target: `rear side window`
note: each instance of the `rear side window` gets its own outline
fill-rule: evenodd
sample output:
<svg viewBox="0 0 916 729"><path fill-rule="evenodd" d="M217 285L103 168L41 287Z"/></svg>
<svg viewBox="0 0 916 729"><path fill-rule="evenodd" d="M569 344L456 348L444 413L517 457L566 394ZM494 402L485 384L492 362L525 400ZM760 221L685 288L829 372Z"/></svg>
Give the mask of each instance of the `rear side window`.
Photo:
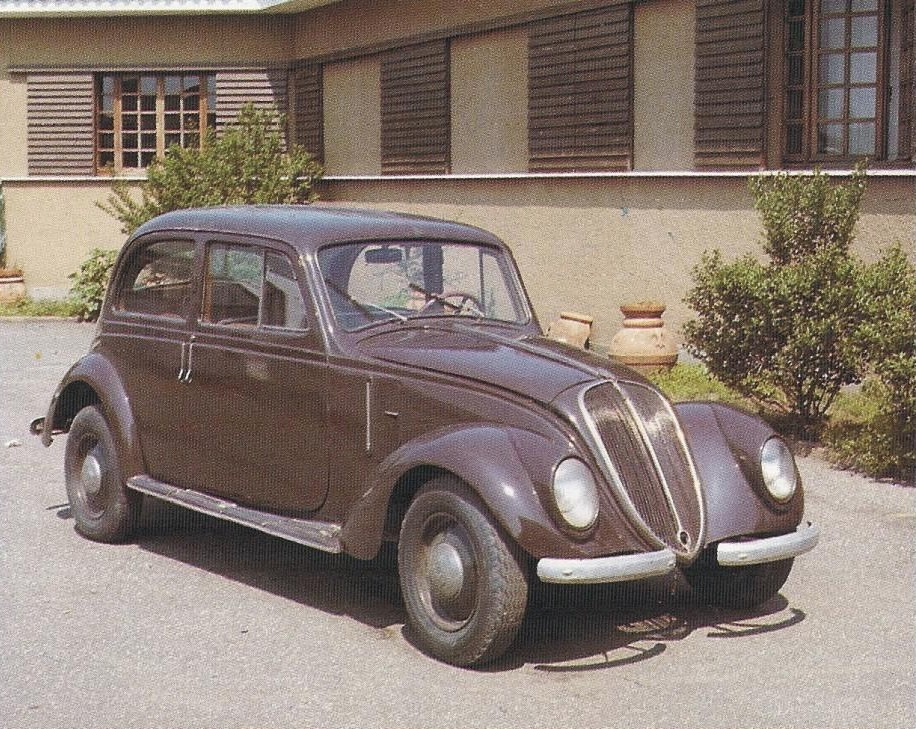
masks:
<svg viewBox="0 0 916 729"><path fill-rule="evenodd" d="M236 327L263 327L302 330L306 328L305 304L291 262L285 255L253 246L223 243L213 243L208 247L203 309L201 320L206 323Z"/></svg>
<svg viewBox="0 0 916 729"><path fill-rule="evenodd" d="M127 260L120 282L115 302L115 309L119 311L184 319L191 296L194 267L195 244L192 240L160 240L138 248Z"/></svg>

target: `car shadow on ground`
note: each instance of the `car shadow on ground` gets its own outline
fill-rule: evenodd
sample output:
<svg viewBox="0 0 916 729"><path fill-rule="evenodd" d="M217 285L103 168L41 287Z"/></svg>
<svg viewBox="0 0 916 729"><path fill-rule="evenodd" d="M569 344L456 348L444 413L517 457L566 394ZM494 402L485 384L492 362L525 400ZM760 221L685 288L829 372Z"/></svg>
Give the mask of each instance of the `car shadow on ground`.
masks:
<svg viewBox="0 0 916 729"><path fill-rule="evenodd" d="M755 610L718 609L698 602L680 577L668 577L636 583L571 587L538 584L531 591L528 610L515 643L504 656L480 670L496 673L529 665L538 671L563 673L613 669L664 655L668 645L699 632L711 639L746 637L789 628L805 620L805 612L791 607L780 594ZM407 642L414 644L406 619L397 578L396 550L389 544L375 560L364 561L343 555L328 554L159 501L146 498L136 544L143 549L331 614L345 615L375 629L400 631ZM58 517L70 520L68 505L56 507Z"/></svg>

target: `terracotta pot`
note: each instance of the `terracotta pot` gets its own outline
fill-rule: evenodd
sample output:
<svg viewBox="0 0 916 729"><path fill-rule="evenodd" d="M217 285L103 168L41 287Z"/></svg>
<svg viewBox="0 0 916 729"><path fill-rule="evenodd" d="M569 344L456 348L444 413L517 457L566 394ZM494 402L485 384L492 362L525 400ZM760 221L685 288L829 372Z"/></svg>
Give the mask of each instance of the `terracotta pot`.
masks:
<svg viewBox="0 0 916 729"><path fill-rule="evenodd" d="M26 288L22 276L6 276L0 278L0 303L10 303L25 298L26 294Z"/></svg>
<svg viewBox="0 0 916 729"><path fill-rule="evenodd" d="M575 346L588 349L593 317L575 312L560 312L560 318L549 325L547 332L547 337Z"/></svg>
<svg viewBox="0 0 916 729"><path fill-rule="evenodd" d="M623 305L619 308L624 315L623 328L615 334L611 342L609 353L612 358L619 362L642 371L648 371L673 367L677 360L678 348L676 341L661 319L666 307L660 302L646 301Z"/></svg>

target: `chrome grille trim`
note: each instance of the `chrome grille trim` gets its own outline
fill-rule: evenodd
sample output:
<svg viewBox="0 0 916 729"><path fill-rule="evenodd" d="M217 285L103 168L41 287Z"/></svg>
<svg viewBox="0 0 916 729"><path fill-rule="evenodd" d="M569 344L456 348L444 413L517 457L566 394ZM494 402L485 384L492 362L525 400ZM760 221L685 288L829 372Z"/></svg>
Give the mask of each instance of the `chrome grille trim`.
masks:
<svg viewBox="0 0 916 729"><path fill-rule="evenodd" d="M618 503L637 529L650 543L660 547L672 549L679 557L693 558L705 542L706 524L706 509L699 477L682 428L669 402L655 390L640 383L628 381L623 382L603 381L584 388L579 393L579 405L588 430L587 434ZM652 503L665 503L667 514L663 515L642 512L631 494L611 453L615 446L604 442L599 424L587 404L587 395L596 388L612 388L613 401L607 404L627 417L622 427L636 428L641 454L646 461L635 466L652 470L648 486L659 491L655 497L645 491L647 485L645 481L630 486L637 488L644 509L652 509ZM637 388L652 399L643 403L664 413L662 439L672 432L677 441L675 453L666 453L664 459L660 457L653 439L634 399L638 392L628 393L629 388ZM695 500L696 518L690 520L694 528L685 528L684 517L671 490L685 480L691 482L681 484ZM689 542L685 545L678 538L683 533L689 534Z"/></svg>

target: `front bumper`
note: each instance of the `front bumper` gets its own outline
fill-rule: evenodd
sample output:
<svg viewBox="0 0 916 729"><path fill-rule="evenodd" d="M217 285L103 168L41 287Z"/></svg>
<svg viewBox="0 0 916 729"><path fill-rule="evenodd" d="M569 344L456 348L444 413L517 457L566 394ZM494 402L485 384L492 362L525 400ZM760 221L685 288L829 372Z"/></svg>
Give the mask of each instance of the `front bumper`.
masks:
<svg viewBox="0 0 916 729"><path fill-rule="evenodd" d="M637 580L666 575L676 568L676 555L667 548L659 551L585 559L541 558L537 563L537 576L543 582L565 584L594 584ZM810 551L818 543L820 532L818 527L808 523L798 527L794 532L779 536L739 541L724 541L716 545L716 556L718 564L725 567L738 567L790 559Z"/></svg>
<svg viewBox="0 0 916 729"><path fill-rule="evenodd" d="M541 558L537 564L537 575L542 582L568 584L590 584L637 580L664 575L673 571L676 565L676 557L672 551L665 549L659 551L588 559L575 559Z"/></svg>
<svg viewBox="0 0 916 729"><path fill-rule="evenodd" d="M723 541L718 544L716 554L718 564L727 567L738 567L776 561L793 558L809 551L815 547L819 540L820 529L809 522L798 527L795 532L772 537L742 541Z"/></svg>

